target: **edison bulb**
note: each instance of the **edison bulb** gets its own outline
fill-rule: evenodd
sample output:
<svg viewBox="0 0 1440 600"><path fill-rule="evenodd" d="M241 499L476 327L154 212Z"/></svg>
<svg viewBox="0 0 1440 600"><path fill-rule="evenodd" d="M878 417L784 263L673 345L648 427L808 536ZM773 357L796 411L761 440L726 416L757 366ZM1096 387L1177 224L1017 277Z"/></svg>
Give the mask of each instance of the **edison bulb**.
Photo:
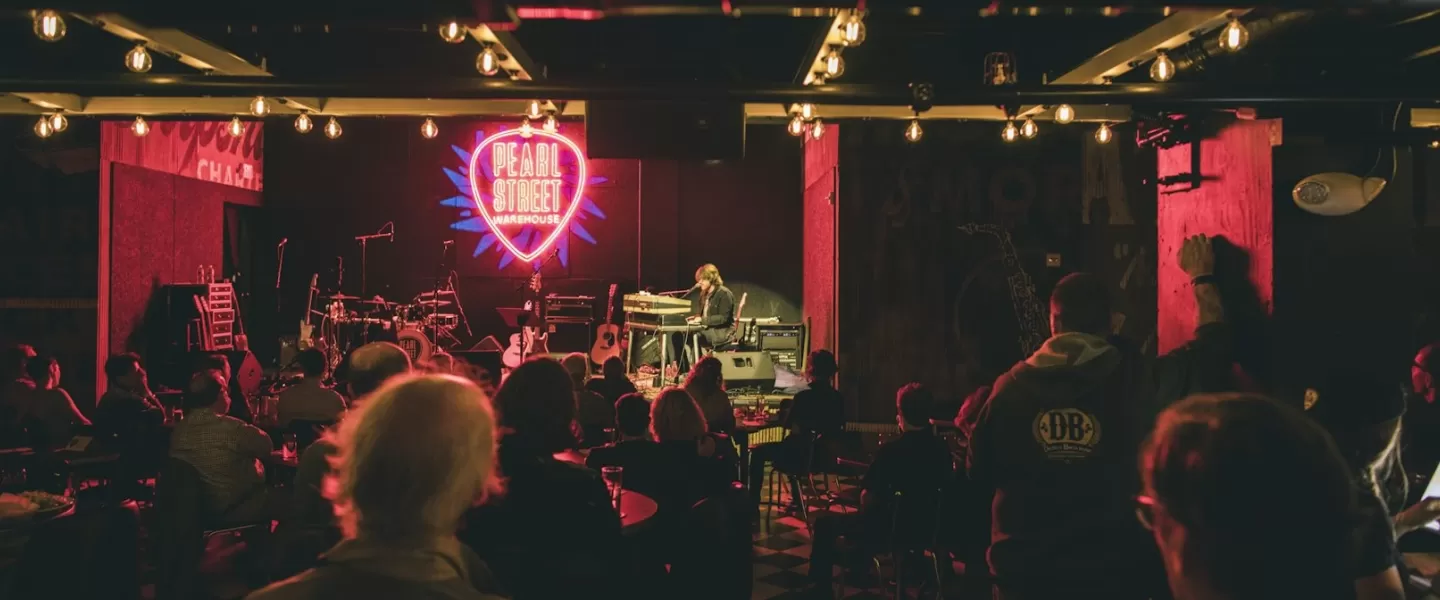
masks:
<svg viewBox="0 0 1440 600"><path fill-rule="evenodd" d="M1097 130L1095 134L1095 140L1101 144L1106 144L1110 142L1113 137L1113 131L1108 125L1102 123Z"/></svg>
<svg viewBox="0 0 1440 600"><path fill-rule="evenodd" d="M131 128L134 135L138 137L144 137L150 132L150 124L141 116L137 116L132 123Z"/></svg>
<svg viewBox="0 0 1440 600"><path fill-rule="evenodd" d="M841 26L841 40L844 45L848 47L853 47L861 45L865 41L866 35L866 28L862 18L858 13L853 13Z"/></svg>
<svg viewBox="0 0 1440 600"><path fill-rule="evenodd" d="M1073 122L1075 115L1075 111L1072 106L1065 104L1061 104L1054 109L1054 121L1060 124L1067 124Z"/></svg>
<svg viewBox="0 0 1440 600"><path fill-rule="evenodd" d="M522 137L527 138L533 136L533 126L529 117L523 119L519 129Z"/></svg>
<svg viewBox="0 0 1440 600"><path fill-rule="evenodd" d="M1428 147L1431 149L1440 149L1440 140L1433 140L1428 143Z"/></svg>
<svg viewBox="0 0 1440 600"><path fill-rule="evenodd" d="M244 124L238 117L234 117L229 123L226 130L229 135L237 138L243 135L244 131Z"/></svg>
<svg viewBox="0 0 1440 600"><path fill-rule="evenodd" d="M1038 133L1038 126L1032 118L1026 118L1020 126L1020 132L1022 136L1028 139L1034 139Z"/></svg>
<svg viewBox="0 0 1440 600"><path fill-rule="evenodd" d="M1008 120L1002 131L1002 139L1007 142L1013 142L1017 140L1020 134L1019 128L1016 125L1013 120Z"/></svg>
<svg viewBox="0 0 1440 600"><path fill-rule="evenodd" d="M143 44L134 46L125 56L125 63L128 69L137 73L144 73L149 71L153 65L152 58Z"/></svg>
<svg viewBox="0 0 1440 600"><path fill-rule="evenodd" d="M57 133L65 131L68 127L68 119L63 113L57 112L49 116L49 122L52 130Z"/></svg>
<svg viewBox="0 0 1440 600"><path fill-rule="evenodd" d="M67 31L65 22L59 13L53 10L47 9L35 12L33 26L35 35L42 40L49 42L59 41L65 37Z"/></svg>
<svg viewBox="0 0 1440 600"><path fill-rule="evenodd" d="M302 112L296 118L294 122L294 127L296 131L304 135L313 129L313 124L312 120L307 114Z"/></svg>
<svg viewBox="0 0 1440 600"><path fill-rule="evenodd" d="M466 38L466 31L456 20L440 25L439 32L443 40L449 43L456 44L463 42Z"/></svg>
<svg viewBox="0 0 1440 600"><path fill-rule="evenodd" d="M787 130L790 135L798 137L804 133L805 123L804 119L798 114L795 114L790 120L787 125Z"/></svg>
<svg viewBox="0 0 1440 600"><path fill-rule="evenodd" d="M904 136L906 140L913 143L919 141L924 133L918 119L911 119L904 131Z"/></svg>
<svg viewBox="0 0 1440 600"><path fill-rule="evenodd" d="M1242 49L1249 42L1249 33L1247 28L1236 19L1231 19L1226 26L1222 28L1218 41L1220 47L1225 50L1232 52Z"/></svg>
<svg viewBox="0 0 1440 600"><path fill-rule="evenodd" d="M250 103L249 108L252 115L258 117L265 117L270 111L270 107L264 96L257 96Z"/></svg>
<svg viewBox="0 0 1440 600"><path fill-rule="evenodd" d="M804 120L809 120L814 118L816 114L816 108L813 104L807 103L803 103L799 105L799 115Z"/></svg>
<svg viewBox="0 0 1440 600"><path fill-rule="evenodd" d="M420 129L422 136L427 139L433 139L438 135L439 131L438 126L433 119L427 117L423 122Z"/></svg>
<svg viewBox="0 0 1440 600"><path fill-rule="evenodd" d="M500 63L499 56L493 48L487 46L477 55L475 64L477 71L486 76L492 76L497 74L500 70Z"/></svg>
<svg viewBox="0 0 1440 600"><path fill-rule="evenodd" d="M824 59L824 74L827 79L836 79L844 73L845 66L843 58L837 50L832 49Z"/></svg>
<svg viewBox="0 0 1440 600"><path fill-rule="evenodd" d="M1153 81L1160 82L1166 82L1173 78L1176 68L1174 63L1165 52L1160 52L1152 63L1149 73Z"/></svg>
<svg viewBox="0 0 1440 600"><path fill-rule="evenodd" d="M555 115L551 114L545 117L542 124L544 131L553 133L558 130L558 120Z"/></svg>
<svg viewBox="0 0 1440 600"><path fill-rule="evenodd" d="M812 139L820 139L824 133L824 125L823 120L816 118L811 125L810 134Z"/></svg>
<svg viewBox="0 0 1440 600"><path fill-rule="evenodd" d="M527 108L525 114L529 119L539 119L543 114L543 106L541 102L537 100L532 100L527 104Z"/></svg>
<svg viewBox="0 0 1440 600"><path fill-rule="evenodd" d="M48 116L42 116L37 121L34 127L35 134L42 139L50 137L55 132L49 120Z"/></svg>
<svg viewBox="0 0 1440 600"><path fill-rule="evenodd" d="M326 136L331 139L337 139L342 135L343 130L337 119L333 117L330 117L323 129Z"/></svg>

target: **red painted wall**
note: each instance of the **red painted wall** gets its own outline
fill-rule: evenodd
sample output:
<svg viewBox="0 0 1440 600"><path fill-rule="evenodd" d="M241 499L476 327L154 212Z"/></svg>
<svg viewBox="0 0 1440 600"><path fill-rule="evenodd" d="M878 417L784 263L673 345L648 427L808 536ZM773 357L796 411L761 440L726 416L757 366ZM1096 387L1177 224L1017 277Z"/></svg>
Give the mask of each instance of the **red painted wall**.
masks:
<svg viewBox="0 0 1440 600"><path fill-rule="evenodd" d="M1189 276L1182 271L1176 258L1182 241L1186 236L1202 233L1211 236L1222 236L1249 255L1249 277L1260 302L1268 311L1272 305L1274 276L1272 182L1272 132L1278 133L1279 121L1237 121L1219 133L1217 137L1198 142L1200 181L1199 188L1191 189L1190 182L1158 186L1158 276L1158 351L1163 354L1193 338L1196 310ZM1192 173L1194 144L1158 150L1157 171L1160 179Z"/></svg>
<svg viewBox="0 0 1440 600"><path fill-rule="evenodd" d="M810 326L810 348L835 350L838 336L835 323L837 258L836 215L838 200L837 183L839 126L831 124L826 129L826 135L819 140L807 139L805 143L804 165L803 220L803 313Z"/></svg>

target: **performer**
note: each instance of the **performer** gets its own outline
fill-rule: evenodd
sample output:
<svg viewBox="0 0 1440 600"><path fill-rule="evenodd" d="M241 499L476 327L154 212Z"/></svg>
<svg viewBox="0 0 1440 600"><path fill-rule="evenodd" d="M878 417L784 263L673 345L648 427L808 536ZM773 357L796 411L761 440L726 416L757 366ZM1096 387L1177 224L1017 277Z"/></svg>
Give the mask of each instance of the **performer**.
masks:
<svg viewBox="0 0 1440 600"><path fill-rule="evenodd" d="M697 289L700 293L698 300L698 314L687 317L687 323L704 325L705 329L698 332L705 346L714 347L727 341L733 329L735 318L735 300L732 292L726 287L717 266L710 264L703 264L695 273L696 286L692 290L692 296Z"/></svg>

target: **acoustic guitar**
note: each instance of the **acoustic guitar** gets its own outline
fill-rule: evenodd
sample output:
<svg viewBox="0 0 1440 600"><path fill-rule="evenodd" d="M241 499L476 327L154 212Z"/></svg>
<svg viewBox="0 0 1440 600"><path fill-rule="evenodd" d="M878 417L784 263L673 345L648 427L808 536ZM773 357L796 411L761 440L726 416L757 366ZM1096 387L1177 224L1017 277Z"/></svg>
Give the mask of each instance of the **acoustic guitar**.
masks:
<svg viewBox="0 0 1440 600"><path fill-rule="evenodd" d="M526 324L521 327L521 332L512 334L509 339L509 345L505 350L502 356L502 364L506 367L511 369L518 368L525 358L537 354L544 354L549 352L547 345L547 333L542 333L540 327L532 324ZM540 272L537 270L532 276L528 285L529 289L538 296L542 288ZM531 300L524 303L524 311L531 312L534 308L534 304Z"/></svg>
<svg viewBox="0 0 1440 600"><path fill-rule="evenodd" d="M610 284L609 289L606 322L598 327L596 333L596 340L590 352L590 358L592 362L602 366L607 359L620 356L619 337L620 327L613 323L613 303L617 289L617 284Z"/></svg>

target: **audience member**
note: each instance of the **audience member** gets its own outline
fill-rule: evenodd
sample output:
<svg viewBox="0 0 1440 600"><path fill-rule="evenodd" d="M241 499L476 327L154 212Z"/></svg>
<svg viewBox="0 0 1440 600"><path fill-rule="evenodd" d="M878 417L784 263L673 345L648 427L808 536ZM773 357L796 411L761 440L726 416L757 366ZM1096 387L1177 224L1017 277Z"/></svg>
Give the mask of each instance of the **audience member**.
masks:
<svg viewBox="0 0 1440 600"><path fill-rule="evenodd" d="M230 399L222 373L209 369L193 376L183 396L182 405L185 418L176 425L170 441L170 456L194 467L202 481L206 515L220 522L248 522L279 517L285 502L283 495L270 489L265 483L261 461L269 456L274 448L269 436L259 429L227 415Z"/></svg>
<svg viewBox="0 0 1440 600"><path fill-rule="evenodd" d="M688 508L696 502L725 490L734 479L736 460L730 442L708 432L708 426L699 404L683 388L668 388L658 395L651 408L651 432L661 448L664 459L661 466L664 483L655 498L662 511Z"/></svg>
<svg viewBox="0 0 1440 600"><path fill-rule="evenodd" d="M28 393L35 388L34 382L29 379L27 371L27 362L36 355L34 349L28 345L20 344L6 348L0 356L0 446L9 447L21 444L21 439L20 407Z"/></svg>
<svg viewBox="0 0 1440 600"><path fill-rule="evenodd" d="M1161 414L1140 455L1140 474L1143 485L1136 512L1158 545L1174 597L1180 600L1203 599L1240 600L1284 598L1354 598L1354 590L1348 580L1355 491L1344 462L1326 432L1295 409L1253 394L1195 395L1171 407Z"/></svg>
<svg viewBox="0 0 1440 600"><path fill-rule="evenodd" d="M1050 323L1053 334L1040 349L999 378L979 414L967 445L969 481L983 490L992 490L989 564L1003 598L1049 597L1059 593L1104 595L1117 599L1146 597L1151 591L1144 569L1155 550L1125 517L1125 506L1138 487L1131 468L1138 447L1165 396L1209 380L1200 375L1222 356L1219 322L1222 314L1212 278L1214 259L1210 241L1202 235L1185 239L1180 252L1180 266L1193 278L1201 325L1195 342L1160 359L1149 374L1137 354L1110 338L1112 313L1105 283L1093 275L1077 272L1059 280L1050 299Z"/></svg>
<svg viewBox="0 0 1440 600"><path fill-rule="evenodd" d="M1404 462L1412 472L1432 474L1440 462L1440 437L1433 434L1440 429L1440 405L1436 405L1437 391L1440 387L1440 341L1422 348L1418 351L1410 368L1410 383L1403 434Z"/></svg>
<svg viewBox="0 0 1440 600"><path fill-rule="evenodd" d="M432 354L430 361L433 367L435 373L444 374L452 374L456 372L456 364L453 356L445 352L437 351Z"/></svg>
<svg viewBox="0 0 1440 600"><path fill-rule="evenodd" d="M53 357L45 356L30 359L27 365L29 377L36 387L27 395L20 408L20 420L29 430L30 445L35 448L51 448L65 445L71 437L71 428L75 425L91 425L90 421L81 413L66 390L60 387L61 368Z"/></svg>
<svg viewBox="0 0 1440 600"><path fill-rule="evenodd" d="M225 354L217 353L203 355L198 359L194 372L197 373L212 369L221 373L232 400L228 415L248 423L254 423L254 417L243 391L234 379L232 367L229 360Z"/></svg>
<svg viewBox="0 0 1440 600"><path fill-rule="evenodd" d="M684 384L684 388L701 407L710 431L730 435L734 433L735 423L733 408L724 386L722 366L718 358L712 355L703 358L695 364Z"/></svg>
<svg viewBox="0 0 1440 600"><path fill-rule="evenodd" d="M589 373L589 360L587 355L578 352L566 355L561 362L571 377L577 409L576 419L581 431L580 447L587 448L598 446L609 442L605 430L612 427L615 420L614 403L606 401L602 395L588 389L585 384Z"/></svg>
<svg viewBox="0 0 1440 600"><path fill-rule="evenodd" d="M147 373L141 364L139 356L130 352L113 356L105 362L104 369L107 379L107 389L97 403L93 419L97 432L103 435L125 438L143 434L146 430L164 421L164 409L158 398L149 390Z"/></svg>
<svg viewBox="0 0 1440 600"><path fill-rule="evenodd" d="M308 349L300 352L295 361L300 368L303 376L301 381L281 392L276 407L278 424L283 428L288 427L293 420L298 419L309 421L326 422L335 421L346 408L344 398L339 394L325 385L327 361L322 351L315 349Z"/></svg>
<svg viewBox="0 0 1440 600"><path fill-rule="evenodd" d="M497 430L488 400L474 384L454 376L430 375L396 378L366 399L342 425L334 439L339 451L327 495L338 507L344 539L327 553L322 565L248 596L251 600L370 599L413 598L480 599L500 598L492 575L483 561L454 536L463 513L498 487L495 460Z"/></svg>
<svg viewBox="0 0 1440 600"><path fill-rule="evenodd" d="M898 523L925 532L934 532L943 487L952 479L953 461L947 444L933 433L929 420L935 401L932 393L921 384L911 383L901 388L896 395L897 422L902 428L902 436L882 445L861 481L861 506L858 512L842 514L824 513L815 522L810 564L811 593L820 597L830 597L832 571L838 552L838 539L843 536L857 543L858 549L867 556L881 549L892 533L906 537L903 532L891 532ZM896 519L895 511L902 509L896 502L896 493L903 494L906 509L913 512L907 520Z"/></svg>
<svg viewBox="0 0 1440 600"><path fill-rule="evenodd" d="M593 378L586 382L586 389L599 394L613 405L624 395L637 392L637 389L626 374L625 361L619 357L609 357L602 365L602 377Z"/></svg>
<svg viewBox="0 0 1440 600"><path fill-rule="evenodd" d="M615 404L617 434L619 439L613 443L591 449L585 465L597 470L604 466L620 466L626 469L625 487L648 494L642 487L646 487L645 473L653 469L659 447L652 439L649 429L651 422L651 403L638 393L623 395Z"/></svg>
<svg viewBox="0 0 1440 600"><path fill-rule="evenodd" d="M555 454L574 447L576 441L573 427L576 413L573 378L559 362L546 358L531 358L509 374L496 393L495 406L504 434L499 445L499 464L508 481L506 494L470 511L460 538L476 550L494 569L502 587L519 600L535 598L615 597L621 594L625 561L619 516L611 505L607 489L599 474L581 465L557 460Z"/></svg>
<svg viewBox="0 0 1440 600"><path fill-rule="evenodd" d="M752 503L759 507L765 465L768 461L788 473L801 474L811 466L804 463L811 454L808 444L815 439L814 460L818 463L831 463L835 457L829 447L831 439L843 431L845 422L844 400L834 386L833 380L838 370L834 355L827 350L815 350L810 353L806 364L809 386L790 400L782 401L780 413L781 423L788 431L783 441L762 444L752 449L749 478ZM797 479L791 478L792 501L799 508L801 493Z"/></svg>

